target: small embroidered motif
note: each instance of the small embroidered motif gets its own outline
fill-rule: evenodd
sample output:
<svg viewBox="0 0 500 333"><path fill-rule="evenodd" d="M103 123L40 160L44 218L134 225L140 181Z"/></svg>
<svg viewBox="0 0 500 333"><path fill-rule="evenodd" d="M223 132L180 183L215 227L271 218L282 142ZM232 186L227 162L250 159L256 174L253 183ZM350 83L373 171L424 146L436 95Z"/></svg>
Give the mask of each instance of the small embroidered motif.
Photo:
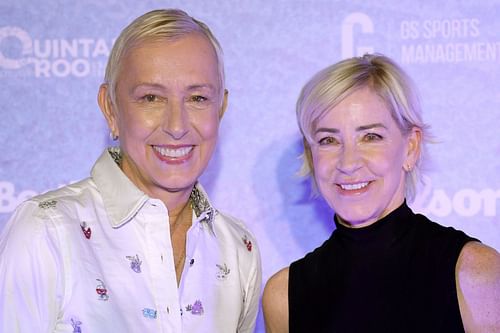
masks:
<svg viewBox="0 0 500 333"><path fill-rule="evenodd" d="M210 208L210 205L207 199L199 189L195 186L194 186L192 191L190 195L190 200L194 211L197 217L198 219L202 213Z"/></svg>
<svg viewBox="0 0 500 333"><path fill-rule="evenodd" d="M89 227L87 227L87 225L85 221L83 221L80 225L82 231L87 239L90 239L91 235L91 228Z"/></svg>
<svg viewBox="0 0 500 333"><path fill-rule="evenodd" d="M189 264L191 265L189 266L193 266L195 261L193 257L192 259L191 259Z"/></svg>
<svg viewBox="0 0 500 333"><path fill-rule="evenodd" d="M80 321L76 320L75 321L72 317L71 319L71 324L73 328L73 333L79 333L83 332L81 330L80 324L81 326L82 324Z"/></svg>
<svg viewBox="0 0 500 333"><path fill-rule="evenodd" d="M99 296L99 300L106 301L109 299L109 295L106 293L108 292L105 285L103 281L99 279L95 279L100 282L99 283L96 287L96 292Z"/></svg>
<svg viewBox="0 0 500 333"><path fill-rule="evenodd" d="M53 208L56 206L57 202L56 200L47 200L49 201L44 201L39 203L38 207L42 209L46 209Z"/></svg>
<svg viewBox="0 0 500 333"><path fill-rule="evenodd" d="M224 262L224 264L223 266L218 264L216 264L218 271L216 274L216 278L219 280L225 280L229 274L230 272L230 270Z"/></svg>
<svg viewBox="0 0 500 333"><path fill-rule="evenodd" d="M110 155L118 166L121 166L122 156L122 154L120 148L116 147L110 147L108 150L108 151Z"/></svg>
<svg viewBox="0 0 500 333"><path fill-rule="evenodd" d="M137 256L126 256L126 258L130 260L130 266L133 271L137 273L141 273L141 266L142 262L139 258L137 254L135 255Z"/></svg>
<svg viewBox="0 0 500 333"><path fill-rule="evenodd" d="M205 312L204 311L202 304L200 300L196 300L192 307L191 313L194 315L201 315Z"/></svg>
<svg viewBox="0 0 500 333"><path fill-rule="evenodd" d="M144 317L152 319L156 319L157 317L157 311L153 309L148 308L144 308L142 311Z"/></svg>
<svg viewBox="0 0 500 333"><path fill-rule="evenodd" d="M247 235L243 235L245 236L242 238L243 243L246 245L248 251L251 252L252 250L252 242L248 239Z"/></svg>
<svg viewBox="0 0 500 333"><path fill-rule="evenodd" d="M186 306L186 311L191 312L191 314L196 315L201 315L204 313L204 309L202 304L200 300L196 300L194 304L190 304ZM182 308L181 310L181 316L182 314Z"/></svg>
<svg viewBox="0 0 500 333"><path fill-rule="evenodd" d="M208 210L202 212L198 218L200 223L208 223L212 221L214 215L214 211L213 208L209 208Z"/></svg>

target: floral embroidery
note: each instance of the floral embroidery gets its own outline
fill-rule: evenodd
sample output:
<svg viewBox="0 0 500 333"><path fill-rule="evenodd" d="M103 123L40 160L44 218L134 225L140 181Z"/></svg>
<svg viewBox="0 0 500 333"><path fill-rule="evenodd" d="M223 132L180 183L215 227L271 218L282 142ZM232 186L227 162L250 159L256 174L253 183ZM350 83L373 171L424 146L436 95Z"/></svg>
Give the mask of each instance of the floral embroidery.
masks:
<svg viewBox="0 0 500 333"><path fill-rule="evenodd" d="M73 328L73 333L81 333L82 331L80 325L82 324L81 321L75 320L72 317L71 320L71 324Z"/></svg>
<svg viewBox="0 0 500 333"><path fill-rule="evenodd" d="M213 221L214 211L214 209L213 208L209 208L208 210L202 212L198 218L200 223L208 223L212 221Z"/></svg>
<svg viewBox="0 0 500 333"><path fill-rule="evenodd" d="M106 293L108 292L105 285L103 281L99 279L95 279L100 282L99 283L96 287L96 292L99 296L99 300L106 301L109 299L109 295Z"/></svg>
<svg viewBox="0 0 500 333"><path fill-rule="evenodd" d="M252 242L248 239L247 235L243 235L245 236L242 238L243 243L246 245L248 251L251 252L252 250Z"/></svg>
<svg viewBox="0 0 500 333"><path fill-rule="evenodd" d="M218 269L217 273L216 274L216 278L219 280L225 280L229 274L230 272L230 270L225 263L224 263L223 267L222 265L216 264L216 266Z"/></svg>
<svg viewBox="0 0 500 333"><path fill-rule="evenodd" d="M157 311L153 309L148 308L144 308L142 311L144 317L152 319L156 319L157 317Z"/></svg>
<svg viewBox="0 0 500 333"><path fill-rule="evenodd" d="M89 227L87 227L87 225L85 221L83 221L80 225L82 231L87 239L90 239L91 235L91 228Z"/></svg>
<svg viewBox="0 0 500 333"><path fill-rule="evenodd" d="M195 186L192 191L190 195L190 201L193 209L200 223L210 223L212 222L216 212L214 208L210 204L208 200L200 190Z"/></svg>
<svg viewBox="0 0 500 333"><path fill-rule="evenodd" d="M141 273L141 266L142 262L139 258L137 254L134 256L126 256L126 258L130 260L130 266L133 271L137 273Z"/></svg>
<svg viewBox="0 0 500 333"><path fill-rule="evenodd" d="M38 206L39 208L44 209L54 208L56 206L57 202L56 200L47 200L49 201L44 201L39 203Z"/></svg>
<svg viewBox="0 0 500 333"><path fill-rule="evenodd" d="M191 314L196 315L203 315L204 311L203 305L202 304L200 300L196 300L192 305L190 304L186 306L186 311L191 312ZM182 308L181 310L181 316L182 314Z"/></svg>
<svg viewBox="0 0 500 333"><path fill-rule="evenodd" d="M118 166L121 166L122 156L121 151L119 147L111 147L107 149L110 155Z"/></svg>

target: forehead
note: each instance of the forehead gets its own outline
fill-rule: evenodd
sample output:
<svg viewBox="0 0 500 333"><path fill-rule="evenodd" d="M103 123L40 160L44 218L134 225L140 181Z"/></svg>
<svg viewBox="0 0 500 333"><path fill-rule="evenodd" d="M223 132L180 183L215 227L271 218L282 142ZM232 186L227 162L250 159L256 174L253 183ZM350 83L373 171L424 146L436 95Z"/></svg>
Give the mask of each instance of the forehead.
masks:
<svg viewBox="0 0 500 333"><path fill-rule="evenodd" d="M218 76L218 72L217 57L214 49L208 38L198 32L193 32L174 39L158 38L141 40L130 47L123 55L119 72L120 78L129 77L136 77L153 76L157 78L170 78L174 77L178 79L180 75L188 77L190 76L203 78L205 80L215 80Z"/></svg>
<svg viewBox="0 0 500 333"><path fill-rule="evenodd" d="M368 87L365 87L354 91L332 108L321 114L313 124L313 128L328 126L328 127L357 126L367 125L373 123L383 123L387 126L397 126L386 103L374 90Z"/></svg>

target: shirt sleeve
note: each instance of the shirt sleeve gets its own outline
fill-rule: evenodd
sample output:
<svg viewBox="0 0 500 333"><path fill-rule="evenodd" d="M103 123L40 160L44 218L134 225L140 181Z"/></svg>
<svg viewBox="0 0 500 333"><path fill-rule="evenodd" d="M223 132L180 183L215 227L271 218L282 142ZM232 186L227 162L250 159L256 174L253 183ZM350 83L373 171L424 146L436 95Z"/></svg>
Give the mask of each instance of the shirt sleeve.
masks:
<svg viewBox="0 0 500 333"><path fill-rule="evenodd" d="M262 273L260 252L253 236L252 239L252 255L249 263L248 278L245 288L244 304L242 313L240 318L237 333L250 333L254 332L260 302L262 278Z"/></svg>
<svg viewBox="0 0 500 333"><path fill-rule="evenodd" d="M59 311L59 300L61 281L59 272L60 263L57 238L54 225L48 215L39 207L37 202L29 201L22 204L16 211L7 223L0 237L0 332L53 332Z"/></svg>

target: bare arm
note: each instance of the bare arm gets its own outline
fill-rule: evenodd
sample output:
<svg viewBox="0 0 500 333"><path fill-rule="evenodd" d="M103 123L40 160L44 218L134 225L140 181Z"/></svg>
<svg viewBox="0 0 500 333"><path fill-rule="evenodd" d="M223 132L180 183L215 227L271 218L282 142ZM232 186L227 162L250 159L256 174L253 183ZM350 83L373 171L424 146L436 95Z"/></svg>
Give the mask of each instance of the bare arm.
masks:
<svg viewBox="0 0 500 333"><path fill-rule="evenodd" d="M262 301L267 333L288 333L289 329L288 324L289 315L288 310L288 279L289 269L288 267L281 270L271 277L266 284L263 295L263 301Z"/></svg>
<svg viewBox="0 0 500 333"><path fill-rule="evenodd" d="M465 330L469 333L481 333L486 332L491 333L500 332L500 254L492 248L476 242L469 242L463 248L457 262L456 271L457 291L461 315Z"/></svg>

